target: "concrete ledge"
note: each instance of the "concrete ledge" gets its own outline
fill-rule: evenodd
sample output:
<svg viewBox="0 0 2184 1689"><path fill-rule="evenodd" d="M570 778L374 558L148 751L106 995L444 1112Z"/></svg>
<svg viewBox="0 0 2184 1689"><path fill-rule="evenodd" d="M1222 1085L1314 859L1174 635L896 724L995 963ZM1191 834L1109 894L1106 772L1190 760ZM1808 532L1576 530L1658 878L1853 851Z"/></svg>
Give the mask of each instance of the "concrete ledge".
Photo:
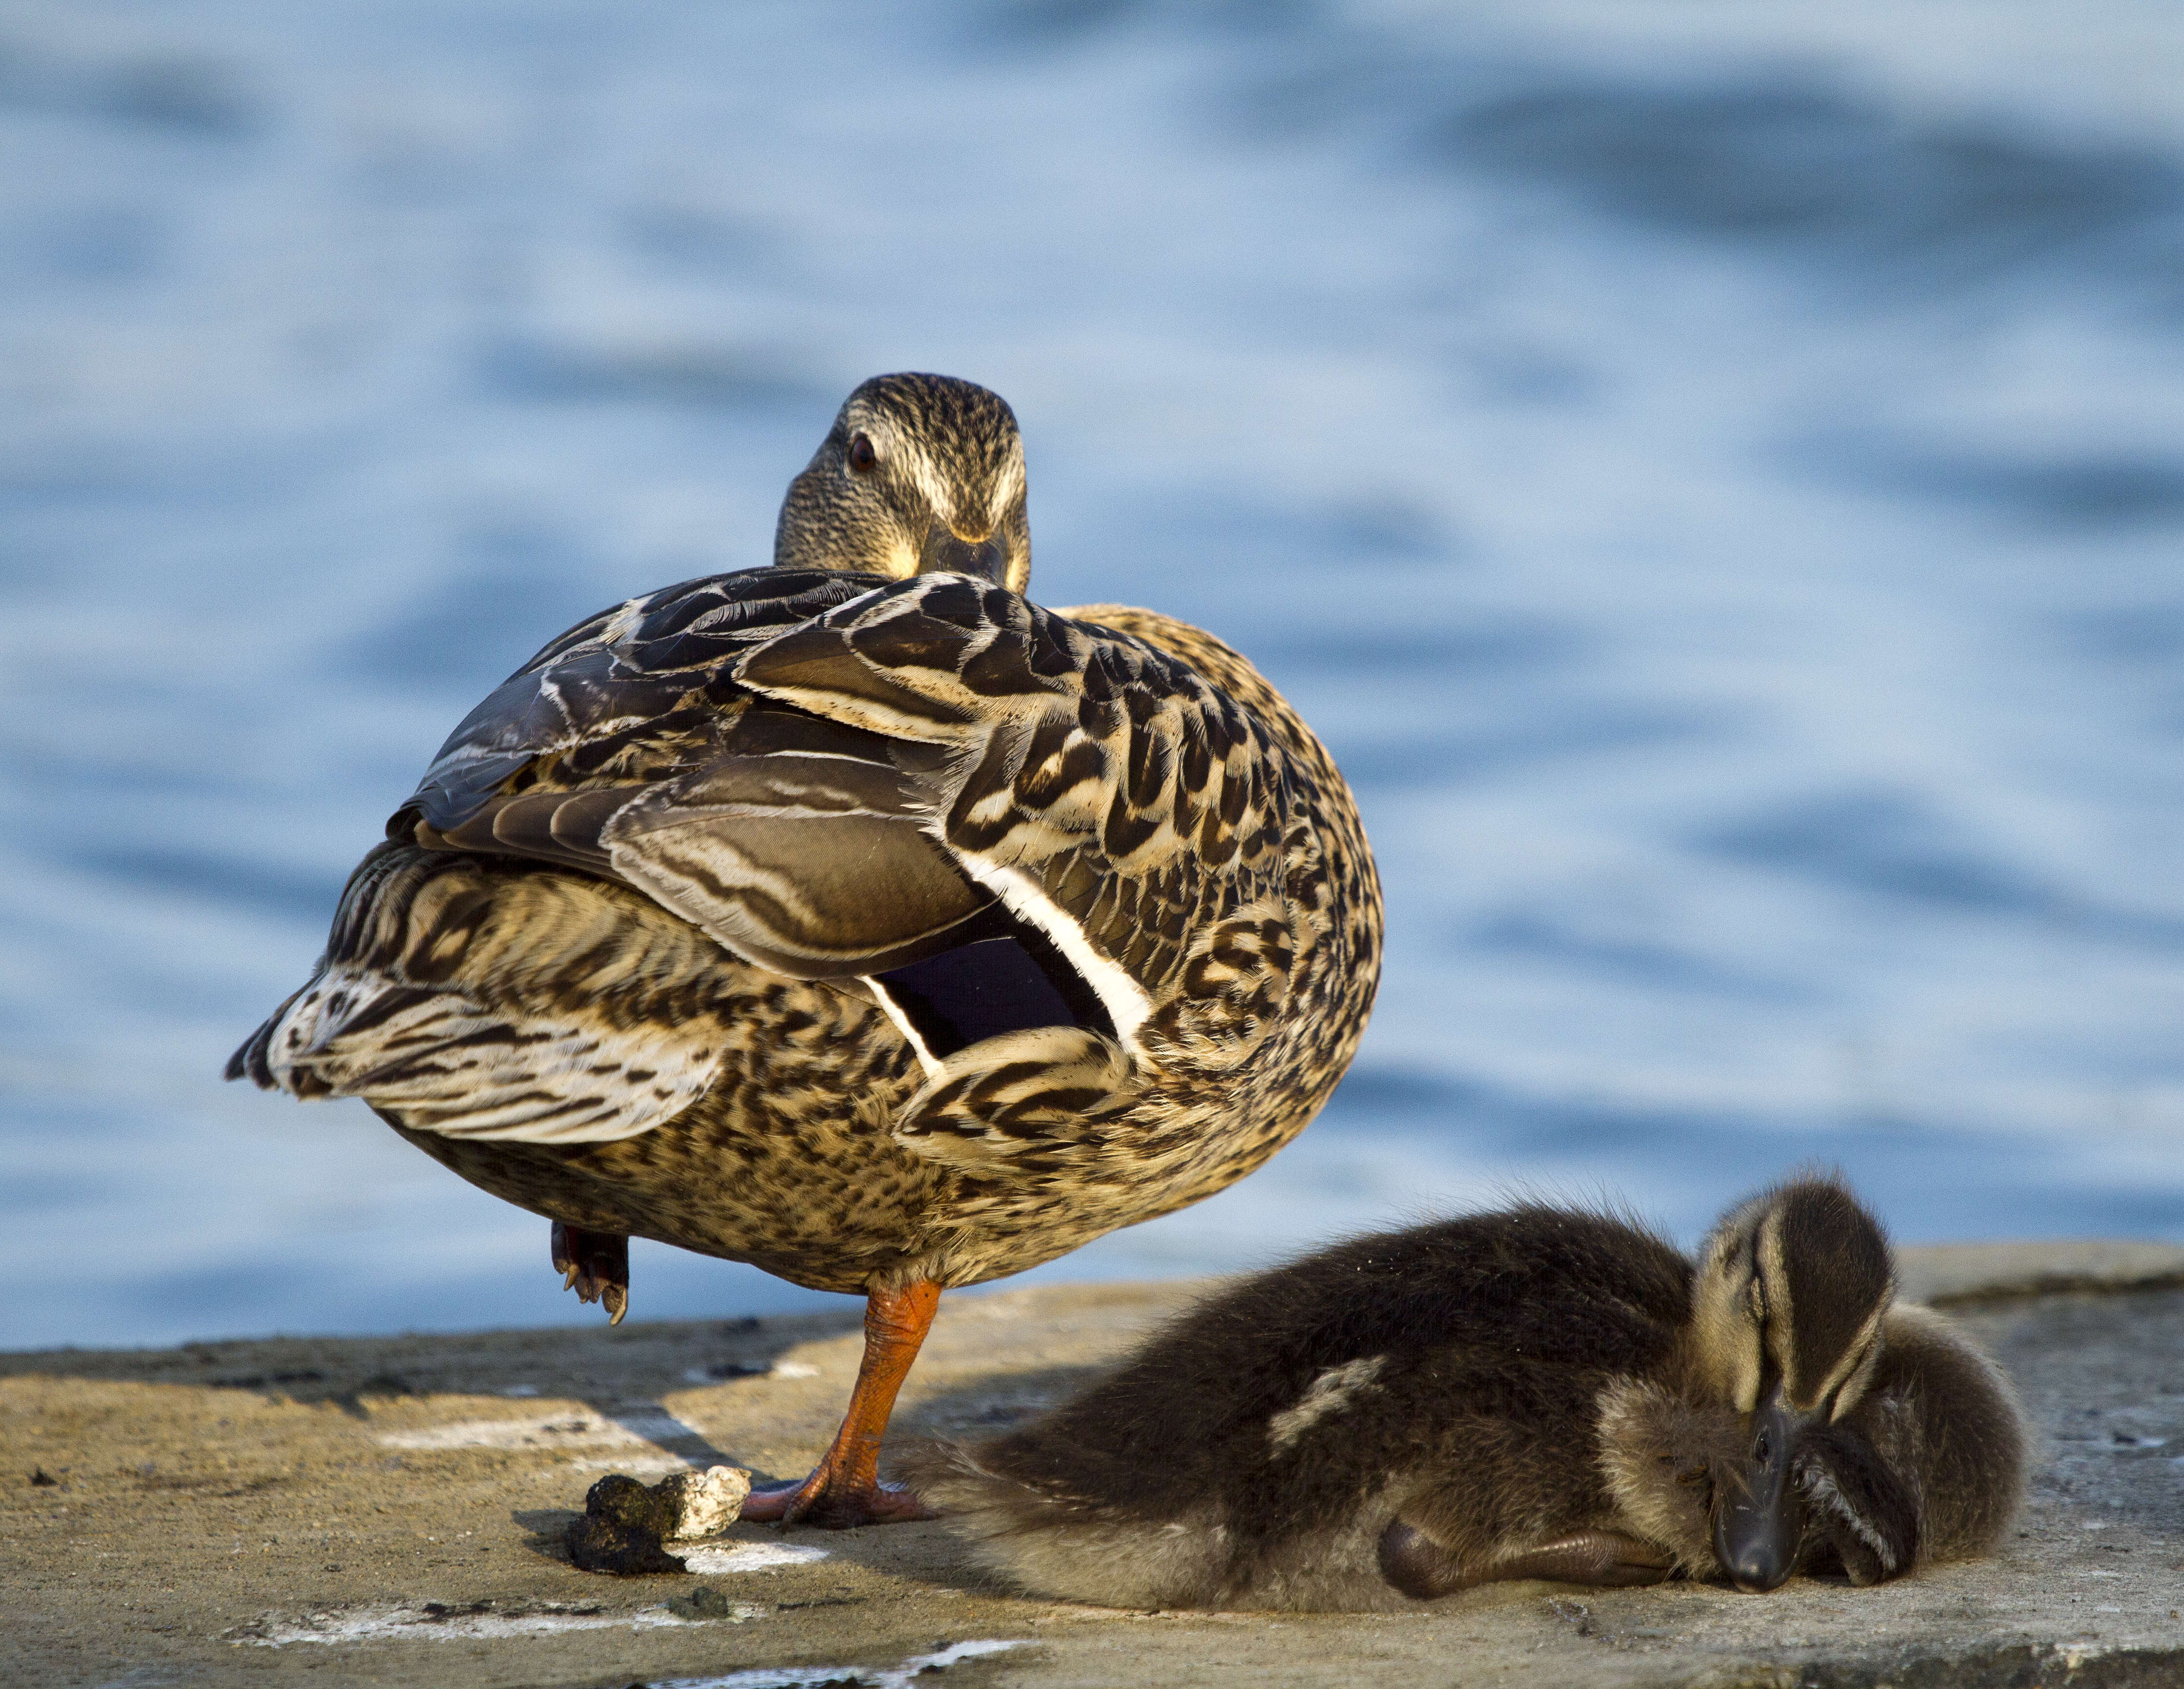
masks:
<svg viewBox="0 0 2184 1689"><path fill-rule="evenodd" d="M62 1352L0 1357L0 1570L8 1682L603 1686L725 1680L722 1689L849 1681L1039 1686L1435 1684L1674 1686L1679 1689L1864 1689L2031 1684L2114 1689L2184 1681L2184 1252L2148 1246L2067 1244L1904 1251L1907 1290L1942 1302L2011 1369L2047 1439L2030 1508L2000 1556L1867 1591L1802 1580L1765 1598L1690 1586L1613 1592L1502 1585L1394 1616L1128 1614L1022 1600L983 1583L937 1525L836 1534L739 1526L713 1544L695 1575L616 1580L579 1574L560 1557L560 1536L598 1474L728 1460L784 1476L805 1469L829 1435L857 1363L855 1321L840 1316L356 1340L281 1339L142 1352ZM1190 1285L1062 1286L950 1298L901 1407L905 1432L976 1433L1036 1411L1090 1375L1194 1290Z"/></svg>
<svg viewBox="0 0 2184 1689"><path fill-rule="evenodd" d="M2184 1247L2153 1242L2090 1240L2013 1243L1959 1244L1907 1247L1897 1251L1903 1296L1908 1299L1944 1307L2041 1294L2116 1291L2184 1285Z"/></svg>

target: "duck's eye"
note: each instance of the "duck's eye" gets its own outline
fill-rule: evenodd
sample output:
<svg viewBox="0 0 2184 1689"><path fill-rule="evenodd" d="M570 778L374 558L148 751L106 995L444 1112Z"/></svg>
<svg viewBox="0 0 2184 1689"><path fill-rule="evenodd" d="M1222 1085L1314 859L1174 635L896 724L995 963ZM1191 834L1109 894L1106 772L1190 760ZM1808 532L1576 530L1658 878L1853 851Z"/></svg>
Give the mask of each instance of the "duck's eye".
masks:
<svg viewBox="0 0 2184 1689"><path fill-rule="evenodd" d="M861 475L870 473L878 463L878 453L868 436L861 432L854 435L850 443L848 456L849 465L853 471Z"/></svg>

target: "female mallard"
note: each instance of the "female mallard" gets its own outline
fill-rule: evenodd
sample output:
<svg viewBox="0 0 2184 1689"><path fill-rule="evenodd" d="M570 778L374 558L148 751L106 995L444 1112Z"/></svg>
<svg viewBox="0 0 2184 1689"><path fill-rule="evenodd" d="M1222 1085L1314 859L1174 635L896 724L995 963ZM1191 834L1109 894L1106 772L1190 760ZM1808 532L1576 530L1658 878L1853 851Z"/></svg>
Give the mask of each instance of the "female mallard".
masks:
<svg viewBox="0 0 2184 1689"><path fill-rule="evenodd" d="M620 1318L630 1235L756 1265L806 1287L867 1295L866 1355L842 1430L808 1480L755 1492L744 1516L839 1525L927 1515L913 1497L876 1479L879 1437L944 1288L1000 1278L1214 1193L1257 1167L1312 1119L1351 1059L1377 986L1382 921L1376 874L1350 793L1319 741L1243 656L1199 630L1146 610L1100 605L1057 615L1022 598L1030 566L1021 443L1008 406L968 382L900 374L859 387L783 504L772 567L687 582L603 612L551 643L465 719L348 883L319 970L236 1054L228 1073L304 1097L358 1095L413 1143L484 1189L554 1220L554 1263Z"/></svg>
<svg viewBox="0 0 2184 1689"><path fill-rule="evenodd" d="M1879 1227L1839 1185L1808 1179L1779 1187L1730 1212L1694 1265L1651 1234L1602 1215L1534 1206L1348 1242L1243 1282L1184 1315L1115 1374L1039 1423L969 1450L941 1445L912 1461L913 1475L988 1561L1034 1591L1117 1605L1395 1608L1486 1582L1528 1577L1605 1586L1723 1575L1744 1590L1773 1589L1800 1566L1875 1583L1928 1561L1982 1552L2008 1525L2021 1492L2025 1439L2019 1409L2001 1374L1937 1314L1892 1305L1893 1269Z"/></svg>

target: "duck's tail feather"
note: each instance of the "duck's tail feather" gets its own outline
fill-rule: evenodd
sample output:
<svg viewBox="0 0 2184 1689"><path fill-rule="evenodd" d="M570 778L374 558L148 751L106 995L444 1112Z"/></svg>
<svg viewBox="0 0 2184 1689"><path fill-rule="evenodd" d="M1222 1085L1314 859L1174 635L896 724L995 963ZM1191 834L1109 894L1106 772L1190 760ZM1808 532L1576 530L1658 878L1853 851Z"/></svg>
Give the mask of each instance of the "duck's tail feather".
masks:
<svg viewBox="0 0 2184 1689"><path fill-rule="evenodd" d="M404 1128L449 1136L548 1143L604 1142L633 1136L672 1118L702 1095L718 1075L744 974L705 936L626 888L514 861L390 843L366 856L345 889L326 954L307 981L230 1058L226 1074L303 1098L359 1096Z"/></svg>
<svg viewBox="0 0 2184 1689"><path fill-rule="evenodd" d="M1003 1451L941 1441L912 1448L900 1463L900 1470L921 1499L940 1512L983 1564L1031 1593L1126 1609L1221 1605L1228 1557L1228 1532L1212 1518L1160 1520L1133 1517L1095 1498L1006 1474Z"/></svg>
<svg viewBox="0 0 2184 1689"><path fill-rule="evenodd" d="M270 1064L270 1050L276 1030L298 998L315 983L323 969L323 960L307 984L282 1001L262 1024L233 1052L225 1067L223 1078L229 1081L248 1079L260 1089L278 1090L285 1088Z"/></svg>

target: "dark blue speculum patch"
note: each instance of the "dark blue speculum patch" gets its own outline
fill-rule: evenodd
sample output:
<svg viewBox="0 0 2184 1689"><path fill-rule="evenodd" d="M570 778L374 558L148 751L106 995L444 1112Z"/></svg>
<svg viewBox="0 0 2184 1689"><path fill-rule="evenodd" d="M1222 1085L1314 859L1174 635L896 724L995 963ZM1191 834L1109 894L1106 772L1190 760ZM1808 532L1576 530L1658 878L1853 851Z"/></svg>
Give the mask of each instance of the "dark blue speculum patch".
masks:
<svg viewBox="0 0 2184 1689"><path fill-rule="evenodd" d="M976 1042L1006 1033L1048 1026L1076 1026L1116 1036L1112 1020L1098 995L1039 930L1011 923L1009 932L977 940L877 976L877 982L916 1031L931 1055L939 1060Z"/></svg>

